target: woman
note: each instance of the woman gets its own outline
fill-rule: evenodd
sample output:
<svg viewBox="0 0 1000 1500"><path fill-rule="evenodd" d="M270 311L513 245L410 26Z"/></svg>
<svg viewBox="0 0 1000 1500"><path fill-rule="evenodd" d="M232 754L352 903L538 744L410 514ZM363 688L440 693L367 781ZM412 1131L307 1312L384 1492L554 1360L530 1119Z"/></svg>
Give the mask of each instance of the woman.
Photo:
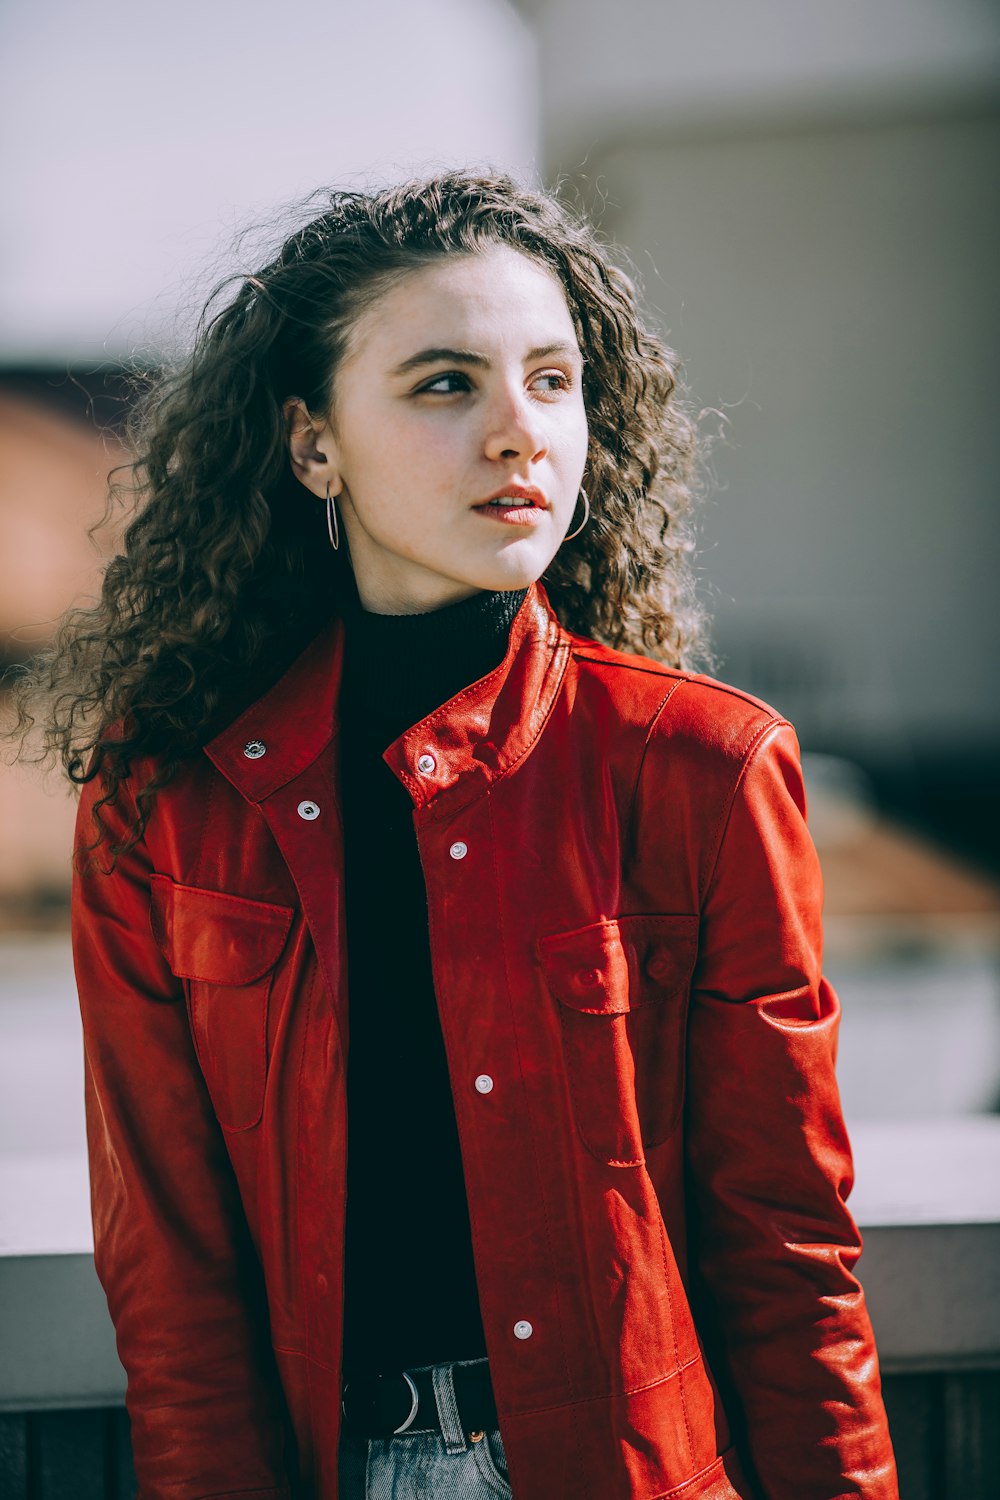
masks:
<svg viewBox="0 0 1000 1500"><path fill-rule="evenodd" d="M47 673L59 707L52 732L82 782L73 939L83 1020L96 1260L118 1333L142 1496L187 1500L225 1496L646 1497L888 1500L896 1491L871 1330L853 1269L861 1244L844 1202L852 1173L833 1072L838 1000L820 974L820 873L807 830L795 732L767 705L690 670L702 624L690 596L685 524L692 441L666 351L641 325L630 283L554 201L503 180L458 173L372 195L338 194L202 326L191 359L149 402L136 470L141 504L94 611L71 619Z"/></svg>

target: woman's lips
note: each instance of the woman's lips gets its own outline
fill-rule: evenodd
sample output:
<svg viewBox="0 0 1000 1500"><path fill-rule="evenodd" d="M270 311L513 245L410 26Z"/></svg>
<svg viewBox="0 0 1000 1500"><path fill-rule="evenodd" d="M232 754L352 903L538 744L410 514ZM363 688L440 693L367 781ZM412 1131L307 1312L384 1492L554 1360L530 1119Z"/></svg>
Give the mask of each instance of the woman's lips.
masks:
<svg viewBox="0 0 1000 1500"><path fill-rule="evenodd" d="M543 492L534 485L526 485L511 480L505 487L472 508L481 514L508 524L523 525L537 524L541 513L548 508L548 502Z"/></svg>
<svg viewBox="0 0 1000 1500"><path fill-rule="evenodd" d="M505 524L528 526L538 524L543 513L542 508L529 503L518 503L511 505L500 505L488 502L472 507L476 513Z"/></svg>

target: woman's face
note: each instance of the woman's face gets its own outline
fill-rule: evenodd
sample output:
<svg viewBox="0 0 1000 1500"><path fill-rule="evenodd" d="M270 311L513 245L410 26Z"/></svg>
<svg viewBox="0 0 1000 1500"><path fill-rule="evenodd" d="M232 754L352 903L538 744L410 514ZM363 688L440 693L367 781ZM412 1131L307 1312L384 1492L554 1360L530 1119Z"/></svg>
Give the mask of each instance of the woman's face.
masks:
<svg viewBox="0 0 1000 1500"><path fill-rule="evenodd" d="M386 613L417 612L441 607L482 590L521 589L542 575L571 526L587 454L588 432L581 383L582 358L562 286L545 267L510 248L495 246L478 254L456 255L410 273L360 317L336 376L333 409L324 419L310 418L301 402L288 402L290 452L295 473L320 498L331 485L364 608ZM511 489L530 490L535 503L514 510L485 503Z"/></svg>

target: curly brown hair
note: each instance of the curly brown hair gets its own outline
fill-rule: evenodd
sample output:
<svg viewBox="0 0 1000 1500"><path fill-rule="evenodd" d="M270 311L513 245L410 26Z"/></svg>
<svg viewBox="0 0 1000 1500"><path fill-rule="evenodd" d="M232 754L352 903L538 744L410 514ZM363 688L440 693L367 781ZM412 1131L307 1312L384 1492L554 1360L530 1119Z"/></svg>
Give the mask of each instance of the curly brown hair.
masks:
<svg viewBox="0 0 1000 1500"><path fill-rule="evenodd" d="M590 436L584 483L591 502L591 523L560 548L542 578L558 616L570 630L686 669L710 660L690 561L695 424L679 393L674 356L642 322L632 280L614 264L591 226L551 195L526 189L508 177L454 171L374 192L332 191L321 213L289 236L269 263L219 282L202 312L191 352L181 365L162 371L136 407L129 436L134 462L112 475L111 499L130 497L135 510L120 553L107 565L97 605L68 612L51 647L14 686L20 732L42 719L47 752L57 752L71 781L103 777L98 809L114 798L137 757L152 757L155 768L136 796L137 818L126 841L109 846L114 857L142 836L153 795L266 681L273 680L337 607L349 563L325 543L323 511L291 473L282 407L288 396L299 396L311 413L330 410L335 375L359 316L406 274L439 258L502 244L535 258L559 276L585 357L583 391Z"/></svg>

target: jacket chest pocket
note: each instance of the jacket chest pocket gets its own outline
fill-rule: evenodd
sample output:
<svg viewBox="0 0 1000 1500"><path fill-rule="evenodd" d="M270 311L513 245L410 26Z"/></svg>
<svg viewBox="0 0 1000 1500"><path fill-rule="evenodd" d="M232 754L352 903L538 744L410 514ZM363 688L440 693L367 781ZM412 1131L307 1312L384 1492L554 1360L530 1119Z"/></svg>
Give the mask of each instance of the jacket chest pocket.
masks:
<svg viewBox="0 0 1000 1500"><path fill-rule="evenodd" d="M690 981L697 953L698 919L696 914L626 916L539 938L538 951L548 989L558 1003L564 1059L578 1133L589 1151L607 1165L635 1165L644 1161L644 1148L664 1142L678 1125L683 1097L685 1034Z"/></svg>
<svg viewBox="0 0 1000 1500"><path fill-rule="evenodd" d="M231 1131L243 1131L257 1124L261 1117L266 1079L268 1007L274 968L286 943L293 915L292 909L176 883L164 875L151 876L151 927L173 973L184 981L195 1048L220 1125Z"/></svg>

